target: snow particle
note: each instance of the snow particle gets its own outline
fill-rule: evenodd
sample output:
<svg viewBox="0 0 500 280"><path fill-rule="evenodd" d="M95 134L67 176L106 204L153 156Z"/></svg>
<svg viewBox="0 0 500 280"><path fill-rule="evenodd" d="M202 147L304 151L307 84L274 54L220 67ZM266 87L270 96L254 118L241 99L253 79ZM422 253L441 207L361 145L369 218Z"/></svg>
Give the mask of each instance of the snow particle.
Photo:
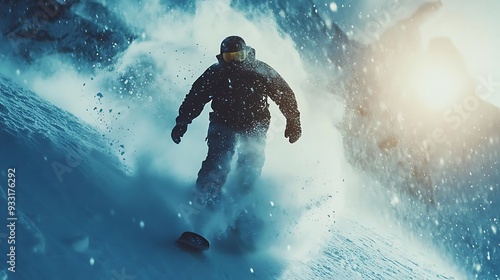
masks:
<svg viewBox="0 0 500 280"><path fill-rule="evenodd" d="M89 262L92 267L95 263L95 262L94 258L91 257L89 261Z"/></svg>
<svg viewBox="0 0 500 280"><path fill-rule="evenodd" d="M270 201L270 204L273 208L275 205L273 201Z"/></svg>
<svg viewBox="0 0 500 280"><path fill-rule="evenodd" d="M337 12L338 11L338 7L336 3L335 2L331 2L329 6L331 11L333 12Z"/></svg>
<svg viewBox="0 0 500 280"><path fill-rule="evenodd" d="M142 230L144 228L145 224L143 221L140 221L139 225L141 228Z"/></svg>
<svg viewBox="0 0 500 280"><path fill-rule="evenodd" d="M250 273L254 274L252 273L254 273L254 269L252 268L250 268Z"/></svg>
<svg viewBox="0 0 500 280"><path fill-rule="evenodd" d="M393 205L393 206L398 204L399 202L399 198L395 195L394 195L391 200L391 205Z"/></svg>

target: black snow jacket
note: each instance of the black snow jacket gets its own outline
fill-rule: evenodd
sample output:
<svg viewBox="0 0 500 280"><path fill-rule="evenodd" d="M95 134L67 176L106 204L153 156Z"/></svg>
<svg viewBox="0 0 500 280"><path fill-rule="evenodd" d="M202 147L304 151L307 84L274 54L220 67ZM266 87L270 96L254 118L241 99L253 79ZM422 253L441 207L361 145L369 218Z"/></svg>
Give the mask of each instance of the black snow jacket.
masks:
<svg viewBox="0 0 500 280"><path fill-rule="evenodd" d="M194 83L190 91L186 96L179 110L179 114L176 120L177 124L185 125L191 123L202 111L206 103L212 101L211 105L213 112L210 113L210 121L224 125L233 129L243 131L251 129L260 124L268 125L270 121L269 105L267 100L268 96L278 105L280 110L287 119L292 119L300 117L294 93L284 79L272 68L264 62L255 59L255 50L249 47L247 59L240 63L226 63L221 55L217 55L218 62L209 67Z"/></svg>

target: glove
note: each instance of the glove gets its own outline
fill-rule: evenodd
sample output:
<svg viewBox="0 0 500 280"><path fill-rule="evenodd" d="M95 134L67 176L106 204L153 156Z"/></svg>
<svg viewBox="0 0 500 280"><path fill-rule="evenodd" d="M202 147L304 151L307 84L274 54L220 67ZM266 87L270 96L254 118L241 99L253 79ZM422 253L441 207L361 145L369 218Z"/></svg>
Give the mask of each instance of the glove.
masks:
<svg viewBox="0 0 500 280"><path fill-rule="evenodd" d="M187 125L185 124L178 124L172 129L171 136L171 137L174 143L179 144L181 141L181 137L186 133L187 129Z"/></svg>
<svg viewBox="0 0 500 280"><path fill-rule="evenodd" d="M292 119L287 119L286 127L284 135L286 139L287 138L288 138L290 143L293 143L297 141L301 136L301 127L300 120L299 118L296 118Z"/></svg>

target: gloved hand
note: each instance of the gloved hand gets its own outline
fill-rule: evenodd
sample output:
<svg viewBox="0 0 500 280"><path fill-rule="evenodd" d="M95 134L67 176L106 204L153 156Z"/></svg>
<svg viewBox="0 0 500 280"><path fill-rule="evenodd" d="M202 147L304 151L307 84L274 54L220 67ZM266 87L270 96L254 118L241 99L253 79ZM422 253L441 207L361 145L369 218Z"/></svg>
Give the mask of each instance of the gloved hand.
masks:
<svg viewBox="0 0 500 280"><path fill-rule="evenodd" d="M289 139L289 142L292 143L296 142L301 136L301 127L300 120L299 118L296 118L292 119L287 119L286 127L284 136Z"/></svg>
<svg viewBox="0 0 500 280"><path fill-rule="evenodd" d="M172 129L171 136L172 140L177 144L179 144L181 141L181 137L186 133L187 129L187 125L185 124L178 124Z"/></svg>

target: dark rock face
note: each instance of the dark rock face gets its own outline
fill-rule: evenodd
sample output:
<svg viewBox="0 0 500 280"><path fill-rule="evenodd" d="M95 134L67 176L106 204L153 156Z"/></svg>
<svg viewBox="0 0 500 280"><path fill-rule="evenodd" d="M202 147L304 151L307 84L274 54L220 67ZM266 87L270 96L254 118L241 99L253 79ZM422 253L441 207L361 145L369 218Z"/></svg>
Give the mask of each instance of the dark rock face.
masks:
<svg viewBox="0 0 500 280"><path fill-rule="evenodd" d="M26 61L30 62L46 54L62 53L67 55L83 66L100 65L104 66L113 62L116 54L125 49L136 36L128 29L119 18L99 3L88 1L65 1L61 3L54 0L41 0L39 1L3 1L0 5L0 29L5 42L1 48L3 54L14 54Z"/></svg>

